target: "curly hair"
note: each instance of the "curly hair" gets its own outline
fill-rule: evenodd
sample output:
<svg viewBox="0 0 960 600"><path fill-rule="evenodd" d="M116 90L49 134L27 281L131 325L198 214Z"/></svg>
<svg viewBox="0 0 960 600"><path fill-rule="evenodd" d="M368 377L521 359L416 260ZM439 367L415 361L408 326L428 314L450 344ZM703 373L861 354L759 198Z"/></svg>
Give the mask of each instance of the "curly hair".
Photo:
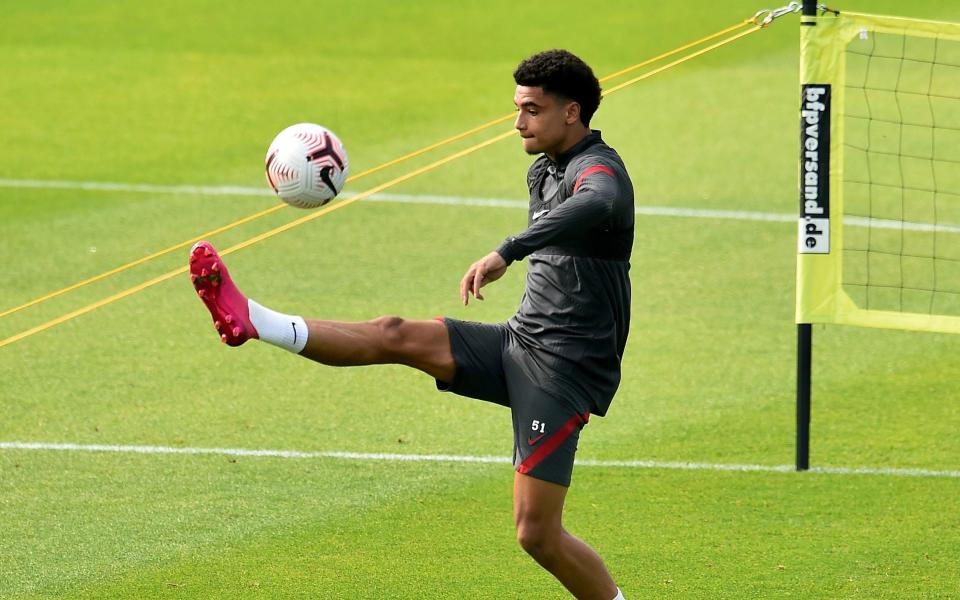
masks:
<svg viewBox="0 0 960 600"><path fill-rule="evenodd" d="M513 76L517 85L543 88L544 92L577 102L580 106L580 120L585 126L589 126L590 120L600 104L601 96L601 87L591 68L582 60L567 50L554 49L538 53L522 61L515 70Z"/></svg>

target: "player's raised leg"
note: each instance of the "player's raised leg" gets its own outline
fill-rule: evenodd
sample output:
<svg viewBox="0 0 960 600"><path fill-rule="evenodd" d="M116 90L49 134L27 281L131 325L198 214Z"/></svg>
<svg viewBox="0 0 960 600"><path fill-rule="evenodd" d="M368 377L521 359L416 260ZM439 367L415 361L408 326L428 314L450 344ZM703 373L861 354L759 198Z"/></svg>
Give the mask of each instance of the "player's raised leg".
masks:
<svg viewBox="0 0 960 600"><path fill-rule="evenodd" d="M514 487L514 513L519 543L539 564L551 573L579 600L615 600L623 597L611 577L599 555L588 545L565 530L562 525L562 513L567 487L539 479L520 473L516 473Z"/></svg>
<svg viewBox="0 0 960 600"><path fill-rule="evenodd" d="M333 366L354 366L378 364L404 364L418 369L442 381L452 381L456 369L445 324L438 320L408 320L397 317L382 317L364 322L344 322L306 319L273 311L247 298L235 285L225 264L211 244L201 241L192 248L190 258L191 279L199 296L209 311L222 341L232 346L238 346L250 339L259 339L321 363Z"/></svg>

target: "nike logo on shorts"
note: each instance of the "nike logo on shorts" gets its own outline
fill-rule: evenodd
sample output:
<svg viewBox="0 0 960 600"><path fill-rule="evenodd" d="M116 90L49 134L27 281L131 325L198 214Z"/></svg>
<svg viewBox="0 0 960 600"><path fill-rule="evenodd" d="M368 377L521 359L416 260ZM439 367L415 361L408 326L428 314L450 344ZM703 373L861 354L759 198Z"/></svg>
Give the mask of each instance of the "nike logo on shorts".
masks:
<svg viewBox="0 0 960 600"><path fill-rule="evenodd" d="M529 446L532 446L539 442L539 441L547 434L543 433L535 437L528 437L528 438L527 442Z"/></svg>
<svg viewBox="0 0 960 600"><path fill-rule="evenodd" d="M540 217L549 212L550 212L550 209L543 209L545 210L536 211L532 216L532 220L536 220Z"/></svg>

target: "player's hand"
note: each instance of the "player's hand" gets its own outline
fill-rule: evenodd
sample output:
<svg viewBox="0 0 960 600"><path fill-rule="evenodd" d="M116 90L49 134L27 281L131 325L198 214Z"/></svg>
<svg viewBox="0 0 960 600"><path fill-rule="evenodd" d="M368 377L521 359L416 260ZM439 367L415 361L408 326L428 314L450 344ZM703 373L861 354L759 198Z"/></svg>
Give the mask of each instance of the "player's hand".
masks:
<svg viewBox="0 0 960 600"><path fill-rule="evenodd" d="M507 271L507 265L504 259L496 252L492 252L481 259L473 263L469 268L461 281L460 292L462 302L466 307L470 293L479 300L484 299L480 291L481 287L500 278Z"/></svg>

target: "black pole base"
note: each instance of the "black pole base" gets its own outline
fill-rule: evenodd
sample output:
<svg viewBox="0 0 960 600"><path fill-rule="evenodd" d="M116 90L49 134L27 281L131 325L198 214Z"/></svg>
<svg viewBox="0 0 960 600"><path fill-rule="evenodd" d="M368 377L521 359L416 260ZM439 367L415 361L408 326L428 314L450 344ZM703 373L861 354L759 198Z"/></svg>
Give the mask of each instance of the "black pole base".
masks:
<svg viewBox="0 0 960 600"><path fill-rule="evenodd" d="M809 453L811 410L811 369L812 347L812 324L798 324L797 329L798 338L797 350L797 384L796 407L796 471L804 471L809 469Z"/></svg>

